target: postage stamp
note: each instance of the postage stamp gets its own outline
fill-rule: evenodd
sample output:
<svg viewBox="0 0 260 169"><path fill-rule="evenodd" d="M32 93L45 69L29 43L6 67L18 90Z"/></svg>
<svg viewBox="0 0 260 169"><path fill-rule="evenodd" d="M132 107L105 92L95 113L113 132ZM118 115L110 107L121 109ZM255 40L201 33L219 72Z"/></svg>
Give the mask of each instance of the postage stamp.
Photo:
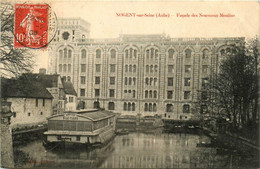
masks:
<svg viewBox="0 0 260 169"><path fill-rule="evenodd" d="M16 4L15 7L15 22L14 33L15 37L14 42L14 47L17 48L21 48L25 47L32 48L45 48L47 45L48 41L49 9L49 5L47 4Z"/></svg>

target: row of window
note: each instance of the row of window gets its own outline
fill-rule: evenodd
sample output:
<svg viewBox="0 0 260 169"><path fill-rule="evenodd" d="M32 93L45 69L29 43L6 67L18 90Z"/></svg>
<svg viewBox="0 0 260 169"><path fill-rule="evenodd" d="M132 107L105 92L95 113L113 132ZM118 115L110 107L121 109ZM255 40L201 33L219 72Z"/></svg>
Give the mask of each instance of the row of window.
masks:
<svg viewBox="0 0 260 169"><path fill-rule="evenodd" d="M128 103L124 102L123 109L125 111L135 111L135 103Z"/></svg>
<svg viewBox="0 0 260 169"><path fill-rule="evenodd" d="M13 118L16 118L17 117L17 113L15 111L13 114ZM29 113L27 113L28 116L32 116L31 115L30 111ZM43 112L40 112L40 115L43 115Z"/></svg>
<svg viewBox="0 0 260 169"><path fill-rule="evenodd" d="M154 73L158 72L158 65L146 65L146 73L151 73L156 72Z"/></svg>
<svg viewBox="0 0 260 169"><path fill-rule="evenodd" d="M134 72L135 74L136 70L136 65L125 65L125 72L131 72L129 73Z"/></svg>
<svg viewBox="0 0 260 169"><path fill-rule="evenodd" d="M69 76L65 77L67 76L63 76L62 79L65 81L69 81L70 82L71 81L71 77Z"/></svg>
<svg viewBox="0 0 260 169"><path fill-rule="evenodd" d="M62 50L61 48L59 51L59 56L61 61L63 57L65 59L67 58L71 58L72 56L72 50L70 49L65 48ZM158 57L158 50L153 48L146 50L146 58L149 59L153 59L153 58L157 59ZM130 58L129 59L133 58L133 59L137 58L137 50L132 48L125 50L125 57L126 59ZM202 53L202 59L207 59L209 56L209 51L208 49L204 49ZM169 49L168 51L168 55L169 59L173 59L174 54L174 50L173 49ZM191 58L191 53L193 52L189 49L186 49L185 52L185 57L187 58ZM86 58L87 54L87 53L86 49L82 49L81 52L81 58L84 59ZM110 51L110 57L112 58L116 58L116 51L117 50L113 49L111 50ZM102 50L98 49L96 51L96 58L101 58L101 51ZM231 49L229 48L225 50L223 49L220 51L222 55L223 54L231 51Z"/></svg>
<svg viewBox="0 0 260 169"><path fill-rule="evenodd" d="M125 85L136 85L136 78L134 77L125 77Z"/></svg>
<svg viewBox="0 0 260 169"><path fill-rule="evenodd" d="M154 91L150 90L151 91L145 90L145 98L157 98L157 92L155 89Z"/></svg>
<svg viewBox="0 0 260 169"><path fill-rule="evenodd" d="M145 103L144 107L144 111L155 112L157 111L157 108L156 103Z"/></svg>
<svg viewBox="0 0 260 169"><path fill-rule="evenodd" d="M128 58L131 59L133 58L134 59L138 58L137 57L137 50L132 48L128 49L126 49L125 52L125 58L128 59Z"/></svg>
<svg viewBox="0 0 260 169"><path fill-rule="evenodd" d="M60 62L63 58L66 59L68 58L69 60L72 56L72 51L70 48L69 50L66 48L62 49L64 50L60 49L59 52L59 56Z"/></svg>
<svg viewBox="0 0 260 169"><path fill-rule="evenodd" d="M157 82L158 82L157 78L153 78L153 77L150 78L146 77L145 80L145 84L151 86L157 86Z"/></svg>
<svg viewBox="0 0 260 169"><path fill-rule="evenodd" d="M184 104L183 107L183 113L190 113L190 105L188 104ZM173 104L167 104L166 107L166 112L173 112Z"/></svg>
<svg viewBox="0 0 260 169"><path fill-rule="evenodd" d="M158 54L158 49L150 48L151 49L147 49L146 52L146 56L147 60L152 59L150 60L154 59L157 59L159 55Z"/></svg>
<svg viewBox="0 0 260 169"><path fill-rule="evenodd" d="M136 96L136 91L134 90L124 90L124 93L125 97L130 97L135 98Z"/></svg>
<svg viewBox="0 0 260 169"><path fill-rule="evenodd" d="M66 72L68 72L66 71L71 72L71 64L67 64L69 65L65 64L61 65L63 64L59 64L59 72L63 72L61 71Z"/></svg>

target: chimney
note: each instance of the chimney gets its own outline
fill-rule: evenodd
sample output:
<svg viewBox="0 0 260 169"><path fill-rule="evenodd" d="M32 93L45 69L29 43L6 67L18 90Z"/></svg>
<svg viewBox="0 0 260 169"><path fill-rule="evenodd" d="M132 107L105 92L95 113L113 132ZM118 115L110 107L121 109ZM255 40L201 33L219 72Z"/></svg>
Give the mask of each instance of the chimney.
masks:
<svg viewBox="0 0 260 169"><path fill-rule="evenodd" d="M40 68L39 70L39 74L46 74L46 68Z"/></svg>

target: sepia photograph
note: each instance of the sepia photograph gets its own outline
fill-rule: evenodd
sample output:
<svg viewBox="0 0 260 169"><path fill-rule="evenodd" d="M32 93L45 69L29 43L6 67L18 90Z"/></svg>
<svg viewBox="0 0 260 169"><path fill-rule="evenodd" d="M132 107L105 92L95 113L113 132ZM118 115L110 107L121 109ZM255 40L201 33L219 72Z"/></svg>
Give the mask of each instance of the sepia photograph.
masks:
<svg viewBox="0 0 260 169"><path fill-rule="evenodd" d="M179 1L175 0L157 1L133 0L129 1L105 0L96 1L92 0L1 0L0 78L1 94L0 168L56 169L117 168L153 168L204 169L219 168L223 169L252 168L260 168L259 114L260 74L260 4L258 0L238 1L221 0L217 1L205 0Z"/></svg>

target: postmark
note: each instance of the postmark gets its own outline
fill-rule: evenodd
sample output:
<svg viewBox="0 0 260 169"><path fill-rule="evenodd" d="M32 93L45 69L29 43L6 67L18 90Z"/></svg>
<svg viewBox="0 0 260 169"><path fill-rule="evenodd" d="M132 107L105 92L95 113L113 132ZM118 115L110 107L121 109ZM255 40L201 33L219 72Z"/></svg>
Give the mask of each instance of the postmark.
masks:
<svg viewBox="0 0 260 169"><path fill-rule="evenodd" d="M14 39L14 47L17 48L46 48L49 43L51 42L55 35L57 30L57 26L56 21L57 20L56 16L49 5L47 4L16 4L15 7L15 16Z"/></svg>

